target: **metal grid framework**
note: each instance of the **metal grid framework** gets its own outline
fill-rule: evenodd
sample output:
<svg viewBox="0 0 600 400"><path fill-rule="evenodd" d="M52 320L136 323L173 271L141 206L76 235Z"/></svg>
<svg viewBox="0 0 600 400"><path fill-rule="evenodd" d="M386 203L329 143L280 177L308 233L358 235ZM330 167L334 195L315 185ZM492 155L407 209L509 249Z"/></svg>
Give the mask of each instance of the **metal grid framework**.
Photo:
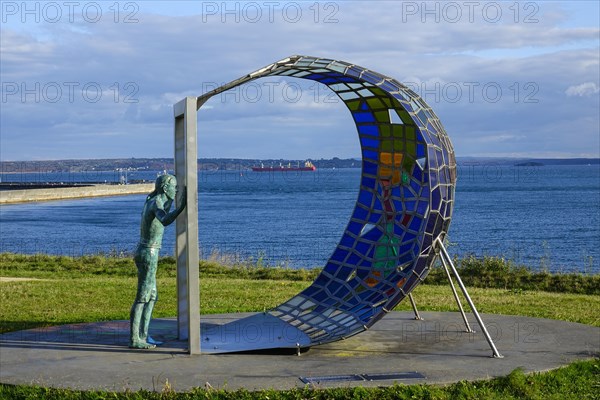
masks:
<svg viewBox="0 0 600 400"><path fill-rule="evenodd" d="M198 108L214 95L255 79L272 76L286 76L316 81L329 87L345 103L356 125L362 152L362 171L358 198L350 220L338 244L322 272L307 289L267 313L270 318L274 317L302 332L310 345L335 341L358 333L369 328L400 302L426 277L436 256L435 243L444 239L451 220L456 178L456 164L452 145L439 119L428 105L414 92L396 80L362 67L341 61L305 56L293 56L277 62L214 90L198 98Z"/></svg>

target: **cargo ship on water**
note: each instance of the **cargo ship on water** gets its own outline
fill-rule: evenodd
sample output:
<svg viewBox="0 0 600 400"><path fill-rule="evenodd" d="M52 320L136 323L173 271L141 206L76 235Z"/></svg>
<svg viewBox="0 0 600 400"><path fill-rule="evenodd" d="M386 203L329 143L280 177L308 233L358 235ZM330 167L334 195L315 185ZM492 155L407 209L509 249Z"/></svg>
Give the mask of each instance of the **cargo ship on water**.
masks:
<svg viewBox="0 0 600 400"><path fill-rule="evenodd" d="M266 167L261 162L261 166L255 166L251 167L252 171L259 172L276 172L299 171L315 171L316 167L310 161L306 161L303 166L298 165L293 167L290 162L286 167L280 163L279 166L274 166Z"/></svg>

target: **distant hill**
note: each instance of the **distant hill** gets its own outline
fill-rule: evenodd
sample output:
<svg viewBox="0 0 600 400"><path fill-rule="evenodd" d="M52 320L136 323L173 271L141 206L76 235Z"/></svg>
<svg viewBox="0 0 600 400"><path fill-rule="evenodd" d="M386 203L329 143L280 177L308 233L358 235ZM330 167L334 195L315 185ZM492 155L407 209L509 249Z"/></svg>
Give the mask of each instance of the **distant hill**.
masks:
<svg viewBox="0 0 600 400"><path fill-rule="evenodd" d="M133 170L172 171L174 167L173 158L124 158L116 159L57 160L39 161L0 161L0 173L63 172L114 171L121 169ZM217 158L202 158L198 160L198 166L200 170L245 170L258 165L264 164L265 166L292 165L302 164L307 160L311 161L317 168L358 168L362 165L360 159L354 158L343 159L335 157L330 159L257 159ZM570 165L600 165L600 158L543 159L472 157L457 157L457 163L463 165L487 165L491 164L517 166Z"/></svg>
<svg viewBox="0 0 600 400"><path fill-rule="evenodd" d="M555 158L505 158L483 157L457 157L457 163L467 165L488 164L493 163L499 165L522 166L532 166L555 165L600 165L600 158L567 158L563 159Z"/></svg>

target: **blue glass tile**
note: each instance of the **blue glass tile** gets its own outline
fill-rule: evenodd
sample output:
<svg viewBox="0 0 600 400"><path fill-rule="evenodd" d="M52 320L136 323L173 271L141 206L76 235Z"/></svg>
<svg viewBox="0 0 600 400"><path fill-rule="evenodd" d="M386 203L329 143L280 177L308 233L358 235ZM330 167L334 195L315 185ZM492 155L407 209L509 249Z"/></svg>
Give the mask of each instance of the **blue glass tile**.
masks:
<svg viewBox="0 0 600 400"><path fill-rule="evenodd" d="M383 207L381 201L380 202L379 198L375 197L375 199L373 207L374 210L383 210Z"/></svg>
<svg viewBox="0 0 600 400"><path fill-rule="evenodd" d="M318 80L323 79L324 77L323 75L319 74L310 74L312 75L308 75L304 77L303 78L303 79Z"/></svg>
<svg viewBox="0 0 600 400"><path fill-rule="evenodd" d="M340 241L340 246L349 247L351 247L353 244L355 240L355 239L350 236L346 234L345 233Z"/></svg>
<svg viewBox="0 0 600 400"><path fill-rule="evenodd" d="M313 297L315 293L317 293L320 289L316 287L311 285L303 291L301 293L307 297Z"/></svg>
<svg viewBox="0 0 600 400"><path fill-rule="evenodd" d="M373 178L367 177L363 177L362 180L361 184L366 187L371 188L375 187L375 182L377 181Z"/></svg>
<svg viewBox="0 0 600 400"><path fill-rule="evenodd" d="M417 213L420 215L424 216L428 209L428 203L425 201L419 201L417 205Z"/></svg>
<svg viewBox="0 0 600 400"><path fill-rule="evenodd" d="M360 106L361 111L362 110L369 111L370 109L368 105L365 101L363 101Z"/></svg>
<svg viewBox="0 0 600 400"><path fill-rule="evenodd" d="M425 150L425 146L422 144L417 144L416 152L416 156L417 158L421 158L425 157L426 153Z"/></svg>
<svg viewBox="0 0 600 400"><path fill-rule="evenodd" d="M358 132L361 134L377 136L379 135L379 130L377 125L362 125L358 126ZM370 146L373 147L375 146Z"/></svg>
<svg viewBox="0 0 600 400"><path fill-rule="evenodd" d="M333 274L336 272L339 267L338 265L332 263L330 259L323 270L328 273Z"/></svg>
<svg viewBox="0 0 600 400"><path fill-rule="evenodd" d="M356 207L352 216L354 218L358 220L364 221L367 218L368 212L366 209L360 207Z"/></svg>
<svg viewBox="0 0 600 400"><path fill-rule="evenodd" d="M370 159L376 161L378 160L378 152L371 150L363 150L363 158ZM369 186L365 184L363 179L363 185L367 186Z"/></svg>
<svg viewBox="0 0 600 400"><path fill-rule="evenodd" d="M338 281L333 280L333 281L330 282L328 286L328 289L331 294L333 294L343 285Z"/></svg>
<svg viewBox="0 0 600 400"><path fill-rule="evenodd" d="M439 210L439 209L441 202L441 194L439 188L438 189L434 189L431 193L431 210Z"/></svg>
<svg viewBox="0 0 600 400"><path fill-rule="evenodd" d="M367 147L378 148L379 141L377 139L373 139L365 137L361 137L360 140L362 148L363 147Z"/></svg>
<svg viewBox="0 0 600 400"><path fill-rule="evenodd" d="M431 236L429 235L425 235L424 240L423 238L422 248L426 248L430 246L432 246L431 245L433 241ZM426 232L430 232L428 231L426 230Z"/></svg>
<svg viewBox="0 0 600 400"><path fill-rule="evenodd" d="M313 283L318 286L323 286L327 283L328 283L330 279L323 274L320 274Z"/></svg>
<svg viewBox="0 0 600 400"><path fill-rule="evenodd" d="M415 210L416 202L417 201L405 201L404 203L407 211L413 211Z"/></svg>
<svg viewBox="0 0 600 400"><path fill-rule="evenodd" d="M415 181L413 180L410 181L410 186L413 192L418 196L421 190L421 185Z"/></svg>
<svg viewBox="0 0 600 400"><path fill-rule="evenodd" d="M422 222L422 220L421 219L417 217L413 217L413 218L409 226L409 229L415 231L419 232ZM406 237L404 239L405 241L408 240Z"/></svg>
<svg viewBox="0 0 600 400"><path fill-rule="evenodd" d="M416 238L416 235L408 232L404 235L403 241L407 243L410 242ZM409 249L414 245L413 243L409 243L409 246L408 244ZM413 217L413 221L415 219L420 220L419 218L415 217Z"/></svg>
<svg viewBox="0 0 600 400"><path fill-rule="evenodd" d="M343 285L335 294L337 298L343 298L350 293L350 289L347 285Z"/></svg>
<svg viewBox="0 0 600 400"><path fill-rule="evenodd" d="M320 302L321 302L330 296L323 290L318 291L320 292L315 293L312 297L316 300Z"/></svg>
<svg viewBox="0 0 600 400"><path fill-rule="evenodd" d="M353 116L356 122L358 123L362 123L375 122L375 118L373 114L369 112L353 112Z"/></svg>
<svg viewBox="0 0 600 400"><path fill-rule="evenodd" d="M399 89L400 88L388 80L386 80L380 84L379 87L385 91L389 93L390 92L398 91Z"/></svg>
<svg viewBox="0 0 600 400"><path fill-rule="evenodd" d="M332 253L331 259L339 262L343 262L349 251L338 248Z"/></svg>
<svg viewBox="0 0 600 400"><path fill-rule="evenodd" d="M427 117L424 113L423 110L420 110L417 114L423 126L425 126L425 125L427 121Z"/></svg>
<svg viewBox="0 0 600 400"><path fill-rule="evenodd" d="M336 78L333 78L329 77L329 78L322 79L318 82L320 82L324 84L330 84L337 83L340 81Z"/></svg>
<svg viewBox="0 0 600 400"><path fill-rule="evenodd" d="M360 203L370 208L373 197L372 193L364 190L361 190L359 194L358 201Z"/></svg>
<svg viewBox="0 0 600 400"><path fill-rule="evenodd" d="M363 163L363 171L365 174L376 175L377 173L377 164L365 161ZM379 142L375 140L374 142Z"/></svg>
<svg viewBox="0 0 600 400"><path fill-rule="evenodd" d="M370 216L368 220L368 223L374 224L378 224L379 223L381 219L382 213L381 211L377 212L378 211L374 211Z"/></svg>
<svg viewBox="0 0 600 400"><path fill-rule="evenodd" d="M445 217L448 217L447 212L449 209L447 207L447 202L443 201L442 202L440 209L440 214Z"/></svg>
<svg viewBox="0 0 600 400"><path fill-rule="evenodd" d="M364 69L356 67L357 66L352 66L347 70L346 74L352 76L357 77L361 76L360 75L364 70Z"/></svg>
<svg viewBox="0 0 600 400"><path fill-rule="evenodd" d="M358 235L360 232L362 228L363 224L361 224L357 222L350 222L348 225L347 230L356 235Z"/></svg>
<svg viewBox="0 0 600 400"><path fill-rule="evenodd" d="M421 168L416 165L415 166L413 169L413 176L418 182L422 182L422 172Z"/></svg>
<svg viewBox="0 0 600 400"><path fill-rule="evenodd" d="M356 265L359 263L360 259L360 258L357 254L353 253L349 256L347 263L351 265Z"/></svg>
<svg viewBox="0 0 600 400"><path fill-rule="evenodd" d="M402 236L402 235L405 231L403 226L396 223L395 225L394 223L394 235L398 237Z"/></svg>
<svg viewBox="0 0 600 400"><path fill-rule="evenodd" d="M430 170L430 184L433 189L438 183L438 175L436 171L434 170Z"/></svg>
<svg viewBox="0 0 600 400"><path fill-rule="evenodd" d="M413 245L412 243L408 243L407 244L405 239L404 238L404 243L406 243L400 246L398 250L399 252L399 254L403 254L409 252L411 249Z"/></svg>
<svg viewBox="0 0 600 400"><path fill-rule="evenodd" d="M359 254L366 255L371 245L362 241L358 241L355 247L356 250ZM372 230L371 232L378 231L376 230Z"/></svg>

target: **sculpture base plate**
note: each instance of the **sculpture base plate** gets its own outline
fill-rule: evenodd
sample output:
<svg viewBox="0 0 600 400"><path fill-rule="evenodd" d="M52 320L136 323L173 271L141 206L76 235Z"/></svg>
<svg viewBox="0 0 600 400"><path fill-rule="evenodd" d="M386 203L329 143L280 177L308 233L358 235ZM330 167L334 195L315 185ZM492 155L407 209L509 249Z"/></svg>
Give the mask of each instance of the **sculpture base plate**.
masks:
<svg viewBox="0 0 600 400"><path fill-rule="evenodd" d="M310 345L310 338L298 329L276 317L266 313L258 313L247 317L221 323L201 322L201 352L211 354L216 354L234 352L254 351L272 349L301 349Z"/></svg>
<svg viewBox="0 0 600 400"><path fill-rule="evenodd" d="M152 321L150 333L154 339L165 342L162 346L149 350L128 349L129 321L114 321L66 325L0 334L0 383L23 384L80 389L127 390L161 390L167 384L178 392L210 384L213 388L284 389L306 386L300 378L322 377L319 387L373 386L419 383L445 384L459 381L505 376L518 367L523 367L526 372L543 371L561 366L576 360L589 358L600 355L600 328L576 323L527 317L481 314L498 349L506 357L496 360L481 332L466 334L460 313L438 312L421 312L424 321L415 321L413 312L391 312L369 330L345 340L313 347L298 357L294 351L188 355L186 351L187 342L177 341L177 324L175 319L156 319ZM253 315L246 313L202 316L201 321L207 324L219 325ZM390 378L381 380L347 379L356 375ZM475 323L473 316L468 314L470 322Z"/></svg>

